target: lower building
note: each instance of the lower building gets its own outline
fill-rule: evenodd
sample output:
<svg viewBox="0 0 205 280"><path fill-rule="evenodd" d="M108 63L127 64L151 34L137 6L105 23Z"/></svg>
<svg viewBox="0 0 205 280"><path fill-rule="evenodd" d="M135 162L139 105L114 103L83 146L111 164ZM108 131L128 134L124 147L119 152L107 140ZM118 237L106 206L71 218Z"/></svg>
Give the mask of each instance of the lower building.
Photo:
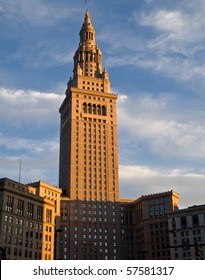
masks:
<svg viewBox="0 0 205 280"><path fill-rule="evenodd" d="M169 228L169 234L171 254L171 259L176 260L186 260L205 259L205 205L200 205L198 206L194 206L183 209L178 210L169 214L169 218L168 222Z"/></svg>
<svg viewBox="0 0 205 280"><path fill-rule="evenodd" d="M59 212L61 190L42 181L27 185L22 184L6 178L0 179L0 245L1 249L5 250L5 257L9 260L23 260L27 259L34 260L50 260L54 259L54 250L56 222Z"/></svg>
<svg viewBox="0 0 205 280"><path fill-rule="evenodd" d="M179 196L176 192L172 191L168 191L166 192L148 195L143 196L131 203L130 208L130 221L127 222L132 224L131 229L130 238L132 242L132 256L134 259L159 260L166 260L171 259L169 244L168 219L167 213L170 212L174 213L177 209L178 211L179 203L178 205ZM130 232L130 224L129 227Z"/></svg>
<svg viewBox="0 0 205 280"><path fill-rule="evenodd" d="M167 213L178 210L178 203L179 195L172 190L167 192L143 196L136 200L126 200L122 199L117 202L89 201L71 200L67 197L61 197L61 214L60 227L62 230L57 239L59 243L58 259L72 260L77 259L82 260L86 259L89 260L138 259L157 260L162 259L166 260L171 258L169 242L168 219Z"/></svg>

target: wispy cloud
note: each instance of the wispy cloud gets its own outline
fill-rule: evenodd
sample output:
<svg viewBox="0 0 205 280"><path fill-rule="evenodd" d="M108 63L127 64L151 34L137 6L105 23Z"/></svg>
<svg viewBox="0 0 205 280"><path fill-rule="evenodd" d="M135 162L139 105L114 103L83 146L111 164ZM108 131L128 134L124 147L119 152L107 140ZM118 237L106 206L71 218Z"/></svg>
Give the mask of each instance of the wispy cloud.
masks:
<svg viewBox="0 0 205 280"><path fill-rule="evenodd" d="M181 11L179 10L155 10L148 14L142 13L139 17L139 15L134 14L134 17L139 24L153 29L157 32L155 37L148 41L148 49L155 53L159 56L170 57L174 63L178 62L182 65L185 64L186 68L188 66L199 67L202 61L197 59L199 54L204 51L204 45L205 37L203 31L205 27L204 14L205 8L204 6L202 10L201 10L188 12L185 9ZM193 75L197 72L193 71Z"/></svg>
<svg viewBox="0 0 205 280"><path fill-rule="evenodd" d="M205 61L204 54L205 50L204 46L205 42L205 36L203 31L205 28L205 21L204 17L205 7L204 2L199 0L194 1L175 1L171 8L164 2L159 5L151 3L151 10L144 10L143 12L138 10L134 11L130 20L130 25L120 25L120 28L112 25L104 27L99 38L107 43L109 50L109 56L106 62L110 67L131 66L140 69L148 70L153 73L168 77L182 83L186 86L188 84L193 89L200 92L204 86L205 69L204 65ZM133 23L136 27L136 30L133 29Z"/></svg>
<svg viewBox="0 0 205 280"><path fill-rule="evenodd" d="M76 7L74 7L67 2L56 3L56 1L49 1L49 4L46 4L45 1L39 0L21 0L15 1L11 0L3 1L5 0L0 0L0 6L5 18L10 21L22 22L26 22L31 24L40 26L45 25L55 25L57 22L62 21L68 18L73 17L77 14L81 11Z"/></svg>
<svg viewBox="0 0 205 280"><path fill-rule="evenodd" d="M34 45L27 45L23 48L18 49L18 50L8 57L6 59L7 62L22 62L20 63L28 68L47 68L55 66L56 67L65 65L72 62L73 60L73 56L74 50L68 50L70 49L66 46L61 45L63 44L58 44L58 42L53 42L50 40L45 41L41 40L43 41L38 42Z"/></svg>

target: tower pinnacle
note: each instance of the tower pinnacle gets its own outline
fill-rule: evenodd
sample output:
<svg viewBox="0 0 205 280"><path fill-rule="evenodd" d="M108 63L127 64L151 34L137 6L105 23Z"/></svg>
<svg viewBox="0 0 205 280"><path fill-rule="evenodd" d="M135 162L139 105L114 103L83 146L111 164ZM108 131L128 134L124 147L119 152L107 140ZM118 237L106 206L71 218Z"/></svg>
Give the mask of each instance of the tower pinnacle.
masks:
<svg viewBox="0 0 205 280"><path fill-rule="evenodd" d="M110 93L110 84L108 75L107 71L103 71L102 60L102 53L99 47L96 42L95 37L96 35L94 27L91 21L91 17L87 8L86 10L83 23L79 34L80 36L80 40L78 48L75 53L74 58L74 63L73 78L68 83L68 92L70 87L80 88L84 88L83 84L86 79L93 79L92 83L98 79L98 84L103 84L103 91ZM99 90L102 91L102 89ZM87 0L86 3L87 5Z"/></svg>
<svg viewBox="0 0 205 280"><path fill-rule="evenodd" d="M88 43L91 41L89 40L95 41L95 31L93 26L91 22L91 19L90 14L88 10L87 9L85 14L84 21L84 22L80 31L80 43Z"/></svg>

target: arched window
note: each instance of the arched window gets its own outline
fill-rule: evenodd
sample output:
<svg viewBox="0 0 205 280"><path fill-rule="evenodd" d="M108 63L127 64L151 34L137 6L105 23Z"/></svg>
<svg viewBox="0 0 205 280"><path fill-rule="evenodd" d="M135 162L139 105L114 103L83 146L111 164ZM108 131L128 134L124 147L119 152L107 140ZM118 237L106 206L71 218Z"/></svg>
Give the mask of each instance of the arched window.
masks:
<svg viewBox="0 0 205 280"><path fill-rule="evenodd" d="M101 115L101 106L99 105L97 105L97 114L100 115Z"/></svg>
<svg viewBox="0 0 205 280"><path fill-rule="evenodd" d="M90 56L90 60L92 63L93 59L93 53L91 51Z"/></svg>
<svg viewBox="0 0 205 280"><path fill-rule="evenodd" d="M93 114L96 114L97 113L96 106L97 105L93 104Z"/></svg>
<svg viewBox="0 0 205 280"><path fill-rule="evenodd" d="M86 113L87 113L87 103L83 103L83 112Z"/></svg>
<svg viewBox="0 0 205 280"><path fill-rule="evenodd" d="M88 113L91 114L92 114L92 107L90 103L88 105Z"/></svg>
<svg viewBox="0 0 205 280"><path fill-rule="evenodd" d="M106 108L103 104L102 109L102 115L105 116L106 116Z"/></svg>

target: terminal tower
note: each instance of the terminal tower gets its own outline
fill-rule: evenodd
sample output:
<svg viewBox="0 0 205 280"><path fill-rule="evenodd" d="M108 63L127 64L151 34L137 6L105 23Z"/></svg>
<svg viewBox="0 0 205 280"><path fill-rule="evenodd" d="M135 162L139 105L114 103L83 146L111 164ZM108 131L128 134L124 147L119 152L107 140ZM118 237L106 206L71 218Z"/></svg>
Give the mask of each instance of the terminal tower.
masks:
<svg viewBox="0 0 205 280"><path fill-rule="evenodd" d="M61 121L60 132L60 156L59 179L59 186L63 191L64 197L61 204L61 226L69 231L64 234L60 241L62 246L59 253L61 259L117 259L120 254L117 248L117 244L120 240L117 232L120 232L119 197L118 170L118 146L117 127L116 108L117 94L110 93L110 84L108 72L102 65L102 53L95 40L96 34L91 19L89 11L86 10L84 22L80 31L80 42L77 50L74 56L74 66L73 75L67 84L66 96L60 108Z"/></svg>
<svg viewBox="0 0 205 280"><path fill-rule="evenodd" d="M74 56L74 66L73 75L67 85L66 96L64 101L60 108L61 120L60 145L60 168L59 185L72 201L76 199L95 201L117 201L119 196L118 183L118 158L117 135L116 105L117 95L110 93L110 83L108 74L105 68L102 67L102 53L95 40L95 31L91 21L89 12L86 11L85 18L80 33L80 44Z"/></svg>

